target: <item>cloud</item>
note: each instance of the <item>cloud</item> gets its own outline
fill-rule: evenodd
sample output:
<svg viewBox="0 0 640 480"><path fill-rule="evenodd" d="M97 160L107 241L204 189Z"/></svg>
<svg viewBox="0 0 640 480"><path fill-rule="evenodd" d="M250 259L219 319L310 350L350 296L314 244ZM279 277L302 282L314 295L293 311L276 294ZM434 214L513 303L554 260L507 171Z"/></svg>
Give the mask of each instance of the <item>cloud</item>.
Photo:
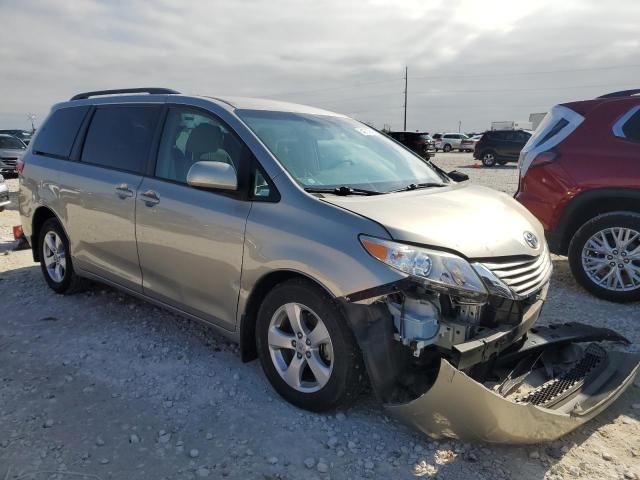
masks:
<svg viewBox="0 0 640 480"><path fill-rule="evenodd" d="M467 131L488 128L492 120L526 119L531 111L543 111L555 103L594 96L611 90L636 87L640 66L640 55L637 25L640 19L640 5L632 0L619 0L614 7L595 0L539 1L495 0L409 1L281 0L191 1L187 3L173 1L76 0L67 3L50 0L6 0L0 4L3 25L0 44L1 87L0 126L26 125L26 112L35 111L42 120L51 104L86 90L136 86L166 86L194 94L267 96L315 105L353 115L381 127L385 124L401 129L405 64L409 66L408 128L433 131L457 129L459 119Z"/></svg>

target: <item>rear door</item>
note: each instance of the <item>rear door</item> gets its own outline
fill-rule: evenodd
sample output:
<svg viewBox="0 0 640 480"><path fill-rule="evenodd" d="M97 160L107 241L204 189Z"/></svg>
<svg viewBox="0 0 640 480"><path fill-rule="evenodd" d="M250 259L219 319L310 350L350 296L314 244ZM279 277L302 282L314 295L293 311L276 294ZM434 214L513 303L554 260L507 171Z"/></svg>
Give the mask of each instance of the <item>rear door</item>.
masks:
<svg viewBox="0 0 640 480"><path fill-rule="evenodd" d="M507 160L509 157L510 146L509 143L509 138L508 136L509 132L505 131L495 131L491 133L491 143L496 153L497 158L501 160Z"/></svg>
<svg viewBox="0 0 640 480"><path fill-rule="evenodd" d="M245 172L251 159L250 151L238 137L219 119L209 112L184 106L171 106L167 114L152 176L145 178L139 188L136 213L136 223L138 250L142 272L144 293L154 298L230 330L234 330L239 291L245 226L252 203L243 198ZM199 160L218 161L232 164L238 174L240 188L238 192L213 191L192 187L186 183L187 173L192 164Z"/></svg>
<svg viewBox="0 0 640 480"><path fill-rule="evenodd" d="M126 104L97 106L93 113L84 142L79 162L68 162L63 165L60 174L60 195L66 210L67 228L76 267L135 291L142 291L142 281L138 258L135 234L135 220L136 196L149 156L161 111L161 105L143 105Z"/></svg>

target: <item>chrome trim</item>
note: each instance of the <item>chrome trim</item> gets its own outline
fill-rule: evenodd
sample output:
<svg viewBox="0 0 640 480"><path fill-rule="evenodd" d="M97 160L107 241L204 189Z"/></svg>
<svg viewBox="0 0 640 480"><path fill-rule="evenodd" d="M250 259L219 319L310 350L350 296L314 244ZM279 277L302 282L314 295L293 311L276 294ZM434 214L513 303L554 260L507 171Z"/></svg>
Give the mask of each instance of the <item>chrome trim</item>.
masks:
<svg viewBox="0 0 640 480"><path fill-rule="evenodd" d="M489 288L490 283L497 295L506 286L512 294L512 296L507 296L503 294L501 296L518 300L529 296L544 286L549 280L552 273L553 267L549 252L545 245L543 252L537 257L529 257L519 260L513 260L501 261L498 257L491 262L485 262L474 264L475 271L482 271L486 274L482 267L491 272L501 283L496 283L495 279L488 276L485 282Z"/></svg>

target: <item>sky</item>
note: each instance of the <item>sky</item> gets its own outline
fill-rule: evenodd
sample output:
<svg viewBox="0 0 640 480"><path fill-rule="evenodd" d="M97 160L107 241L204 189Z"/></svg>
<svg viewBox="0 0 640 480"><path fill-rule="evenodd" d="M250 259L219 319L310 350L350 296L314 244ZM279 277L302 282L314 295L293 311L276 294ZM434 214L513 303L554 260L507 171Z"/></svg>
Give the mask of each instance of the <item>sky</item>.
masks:
<svg viewBox="0 0 640 480"><path fill-rule="evenodd" d="M343 113L381 128L403 129L404 73L408 67L407 130L436 131L482 131L489 128L492 121L527 120L530 113L547 111L554 104L593 97L613 91L640 87L640 2L633 0L606 2L599 0L452 0L440 1L418 0L394 1L372 0L191 0L187 3L174 0L0 0L0 128L27 128L29 112L35 114L38 127L53 104L82 91L145 86L169 87L190 94L264 97L307 104Z"/></svg>

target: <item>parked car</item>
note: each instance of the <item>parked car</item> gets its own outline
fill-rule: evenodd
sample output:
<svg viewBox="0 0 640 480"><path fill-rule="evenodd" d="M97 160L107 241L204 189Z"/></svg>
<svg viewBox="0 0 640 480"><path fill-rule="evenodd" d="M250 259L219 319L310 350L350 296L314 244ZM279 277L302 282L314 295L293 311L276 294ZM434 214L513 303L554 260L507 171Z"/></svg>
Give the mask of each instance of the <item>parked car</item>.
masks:
<svg viewBox="0 0 640 480"><path fill-rule="evenodd" d="M466 152L473 152L475 148L475 146L478 142L482 136L482 134L477 135L469 136L468 137L468 138L462 140L460 145L461 149L462 150Z"/></svg>
<svg viewBox="0 0 640 480"><path fill-rule="evenodd" d="M16 129L2 130L0 128L0 134L4 134L13 136L17 138L27 145L28 145L32 137L33 132L25 130Z"/></svg>
<svg viewBox="0 0 640 480"><path fill-rule="evenodd" d="M497 191L456 181L378 131L347 117L311 107L258 99L194 97L166 89L130 89L82 93L54 107L19 164L21 224L48 286L59 294L80 290L84 278L94 279L209 325L239 343L244 361L258 357L272 387L294 405L319 412L353 401L367 382L393 414L425 432L477 440L528 443L557 438L604 410L633 380L640 358L629 353L610 354L593 343L587 349L574 342L623 339L616 332L574 323L530 329L538 318L547 293L552 266L541 224L515 200ZM606 359L607 369L591 368ZM554 368L554 359L562 359L562 368Z"/></svg>
<svg viewBox="0 0 640 480"><path fill-rule="evenodd" d="M474 150L474 158L480 160L484 166L489 167L495 166L496 164L503 165L509 162L517 162L519 157L520 152L531 136L530 132L523 130L491 130L484 133L480 139L476 144Z"/></svg>
<svg viewBox="0 0 640 480"><path fill-rule="evenodd" d="M4 178L0 173L0 212L4 211L5 207L10 204L10 200L8 188Z"/></svg>
<svg viewBox="0 0 640 480"><path fill-rule="evenodd" d="M422 157L422 158L429 159L430 155L429 151L434 149L434 143L427 133L411 132L399 131L397 132L388 132L387 134L394 139Z"/></svg>
<svg viewBox="0 0 640 480"><path fill-rule="evenodd" d="M26 149L26 145L22 141L15 137L7 134L0 134L0 174L16 174L16 166L19 159Z"/></svg>
<svg viewBox="0 0 640 480"><path fill-rule="evenodd" d="M434 144L434 150L437 152L439 150L438 146L440 138L441 140L442 134L443 133L436 133L431 135L431 139L433 140Z"/></svg>
<svg viewBox="0 0 640 480"><path fill-rule="evenodd" d="M436 143L436 151L440 149L446 152L456 149L463 151L461 145L462 141L468 138L465 134L457 133L444 133Z"/></svg>
<svg viewBox="0 0 640 480"><path fill-rule="evenodd" d="M593 100L572 102L556 106L545 118L522 151L520 157L520 183L516 198L542 221L551 249L555 253L568 256L573 275L583 287L598 297L613 301L640 301L640 122L640 89L609 94Z"/></svg>

